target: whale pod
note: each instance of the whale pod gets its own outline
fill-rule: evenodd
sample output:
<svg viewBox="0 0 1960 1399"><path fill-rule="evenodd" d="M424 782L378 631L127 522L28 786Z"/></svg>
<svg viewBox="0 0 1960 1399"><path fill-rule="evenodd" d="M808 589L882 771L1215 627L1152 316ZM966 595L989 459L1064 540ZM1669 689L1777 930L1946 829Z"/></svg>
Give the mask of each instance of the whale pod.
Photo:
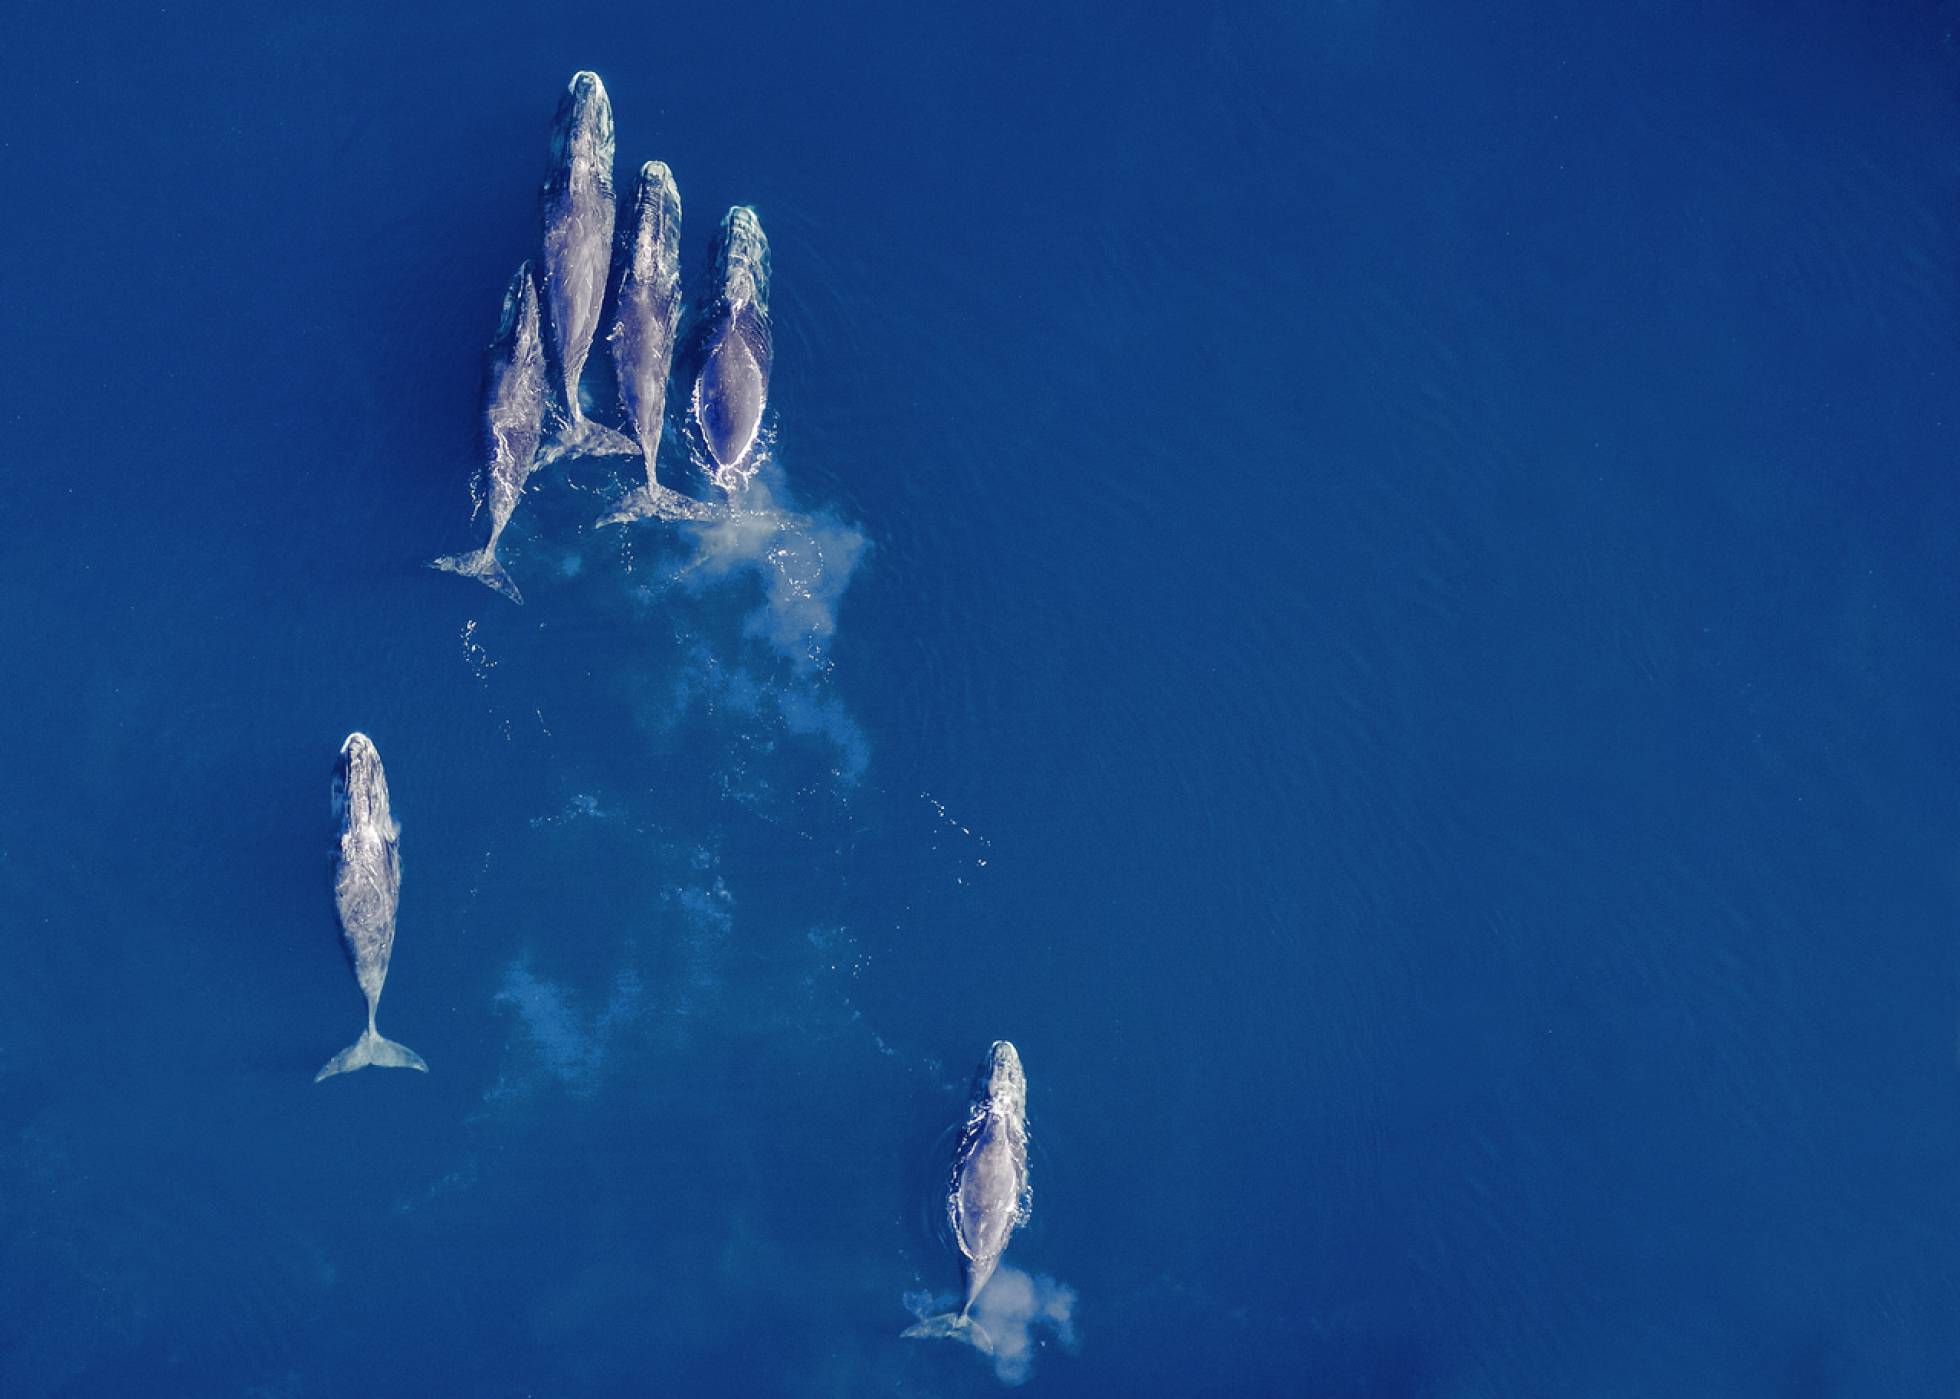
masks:
<svg viewBox="0 0 1960 1399"><path fill-rule="evenodd" d="M341 823L336 865L335 893L346 949L367 1004L367 1026L358 1039L323 1066L314 1081L373 1065L411 1068L426 1072L428 1066L412 1049L379 1036L374 1019L391 958L400 888L399 827L392 816L386 779L378 753L368 736L355 731L343 742L333 791L335 811Z"/></svg>

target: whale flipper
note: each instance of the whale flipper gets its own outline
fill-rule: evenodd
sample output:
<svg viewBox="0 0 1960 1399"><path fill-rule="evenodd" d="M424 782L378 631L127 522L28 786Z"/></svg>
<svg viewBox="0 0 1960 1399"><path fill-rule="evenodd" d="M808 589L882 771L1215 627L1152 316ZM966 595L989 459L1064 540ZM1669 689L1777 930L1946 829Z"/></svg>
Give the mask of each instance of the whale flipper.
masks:
<svg viewBox="0 0 1960 1399"><path fill-rule="evenodd" d="M637 487L622 498L617 509L599 521L601 525L618 524L642 519L683 520L703 521L718 518L714 507L668 488L656 485Z"/></svg>
<svg viewBox="0 0 1960 1399"><path fill-rule="evenodd" d="M428 567L477 579L519 605L523 603L521 592L489 546L482 549L432 560Z"/></svg>
<svg viewBox="0 0 1960 1399"><path fill-rule="evenodd" d="M427 1072L429 1067L416 1052L404 1045L385 1039L370 1026L356 1042L336 1055L316 1074L315 1083L329 1077L371 1066L406 1068Z"/></svg>
<svg viewBox="0 0 1960 1399"><path fill-rule="evenodd" d="M950 1312L921 1320L901 1333L903 1337L920 1339L933 1338L951 1339L964 1341L986 1354L994 1354L994 1343L987 1332L964 1313Z"/></svg>

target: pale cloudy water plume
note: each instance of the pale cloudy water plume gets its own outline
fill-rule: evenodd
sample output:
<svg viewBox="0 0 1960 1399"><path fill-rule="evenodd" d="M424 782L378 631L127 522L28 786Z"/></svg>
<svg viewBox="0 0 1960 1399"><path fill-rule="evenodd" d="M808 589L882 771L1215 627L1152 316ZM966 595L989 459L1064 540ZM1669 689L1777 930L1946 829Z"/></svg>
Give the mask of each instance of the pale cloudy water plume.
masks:
<svg viewBox="0 0 1960 1399"><path fill-rule="evenodd" d="M589 1016L581 1013L572 994L564 987L534 975L523 958L508 965L492 1004L516 1012L524 1043L515 1046L514 1060L485 1098L511 1097L544 1077L585 1092L592 1092L615 1034L634 1014L643 998L639 975L629 968L615 976L605 1005Z"/></svg>
<svg viewBox="0 0 1960 1399"><path fill-rule="evenodd" d="M1074 1288L1047 1275L1033 1275L1010 1265L1001 1265L976 1299L969 1315L992 1341L991 1362L998 1380L1007 1385L1020 1385L1030 1377L1037 1349L1051 1341L1071 1354L1079 1347L1073 1317L1079 1298ZM959 1301L957 1294L934 1295L918 1292L906 1295L906 1307L921 1319L958 1309Z"/></svg>
<svg viewBox="0 0 1960 1399"><path fill-rule="evenodd" d="M759 476L737 497L729 514L696 529L696 555L680 576L686 587L696 592L737 574L757 576L764 588L765 602L745 621L745 634L762 640L804 672L825 668L825 645L836 630L838 609L851 578L869 543L861 530L825 511L812 516L795 511L772 469Z"/></svg>

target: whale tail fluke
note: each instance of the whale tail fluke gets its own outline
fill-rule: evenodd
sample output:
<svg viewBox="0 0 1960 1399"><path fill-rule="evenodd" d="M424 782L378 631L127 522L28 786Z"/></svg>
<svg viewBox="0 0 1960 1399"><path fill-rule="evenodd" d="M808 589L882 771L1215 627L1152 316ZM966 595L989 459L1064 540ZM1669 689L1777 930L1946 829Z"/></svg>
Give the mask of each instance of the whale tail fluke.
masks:
<svg viewBox="0 0 1960 1399"><path fill-rule="evenodd" d="M523 600L519 589L496 557L490 545L482 549L432 560L429 567L477 579L518 605L522 605Z"/></svg>
<svg viewBox="0 0 1960 1399"><path fill-rule="evenodd" d="M616 510L599 521L601 525L619 524L644 519L705 521L714 518L716 513L713 507L664 486L654 484L635 488L621 500Z"/></svg>
<svg viewBox="0 0 1960 1399"><path fill-rule="evenodd" d="M903 1337L922 1339L934 1338L960 1340L989 1355L994 1354L994 1345L988 1333L963 1312L951 1312L923 1319L901 1333Z"/></svg>
<svg viewBox="0 0 1960 1399"><path fill-rule="evenodd" d="M541 467L574 457L603 456L638 456L642 453L639 444L625 434L580 415L577 419L562 421L555 435L538 449L535 463Z"/></svg>
<svg viewBox="0 0 1960 1399"><path fill-rule="evenodd" d="M406 1068L427 1072L428 1066L416 1052L406 1046L382 1037L370 1026L356 1042L336 1055L317 1073L314 1081L319 1082L329 1077L371 1066Z"/></svg>

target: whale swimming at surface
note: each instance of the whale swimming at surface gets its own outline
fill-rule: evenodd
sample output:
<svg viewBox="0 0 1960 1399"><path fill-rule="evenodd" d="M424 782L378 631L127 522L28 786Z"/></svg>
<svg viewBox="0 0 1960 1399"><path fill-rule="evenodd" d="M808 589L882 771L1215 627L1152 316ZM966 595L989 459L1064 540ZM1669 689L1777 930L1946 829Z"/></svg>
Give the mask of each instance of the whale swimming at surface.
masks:
<svg viewBox="0 0 1960 1399"><path fill-rule="evenodd" d="M343 742L334 787L334 806L341 823L336 866L336 901L348 955L367 1004L367 1026L359 1038L325 1064L314 1081L373 1065L411 1068L426 1072L428 1066L412 1049L379 1036L375 1023L376 1009L389 968L400 890L399 827L392 816L386 779L378 753L368 736L355 731Z"/></svg>
<svg viewBox="0 0 1960 1399"><path fill-rule="evenodd" d="M432 567L476 578L518 604L522 602L520 591L496 557L497 544L514 511L529 476L535 467L546 393L546 371L540 336L539 300L528 260L513 278L504 301L498 334L492 345L485 383L485 429L488 457L484 469L484 496L490 515L489 538L481 549L432 561Z"/></svg>
<svg viewBox="0 0 1960 1399"><path fill-rule="evenodd" d="M1027 1221L1031 1213L1026 1114L1027 1084L1018 1052L1009 1041L995 1041L977 1076L968 1118L958 1143L947 1202L948 1218L964 1260L964 1300L959 1310L922 1320L902 1333L909 1338L960 1338L989 1353L994 1341L968 1314L996 1269L1015 1228Z"/></svg>
<svg viewBox="0 0 1960 1399"><path fill-rule="evenodd" d="M727 212L719 233L716 260L717 296L704 324L700 367L693 386L691 411L714 465L716 483L731 492L745 485L756 469L753 454L766 404L774 348L768 310L771 251L754 208L736 205Z"/></svg>
<svg viewBox="0 0 1960 1399"><path fill-rule="evenodd" d="M625 232L619 254L622 266L615 317L608 339L614 362L620 402L644 462L646 484L631 491L615 512L600 523L617 523L641 517L702 519L708 512L701 504L658 482L655 466L664 425L668 381L681 311L680 242L681 200L671 172L662 161L649 161L642 167L631 223Z"/></svg>
<svg viewBox="0 0 1960 1399"><path fill-rule="evenodd" d="M610 98L597 74L582 70L574 75L560 101L554 124L551 162L541 194L542 239L541 274L546 339L560 415L557 434L544 453L547 462L573 454L634 453L634 445L618 433L585 417L580 398L580 382L601 316L612 257L616 213L613 180L615 133Z"/></svg>

